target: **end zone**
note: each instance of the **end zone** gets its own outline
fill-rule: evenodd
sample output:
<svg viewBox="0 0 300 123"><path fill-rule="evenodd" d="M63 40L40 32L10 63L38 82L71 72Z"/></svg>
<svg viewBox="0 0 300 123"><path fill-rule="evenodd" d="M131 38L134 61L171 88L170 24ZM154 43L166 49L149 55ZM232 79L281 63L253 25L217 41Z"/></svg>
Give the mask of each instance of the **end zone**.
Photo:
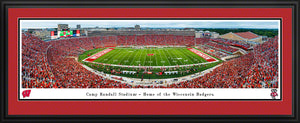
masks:
<svg viewBox="0 0 300 123"><path fill-rule="evenodd" d="M95 54L83 60L83 61L92 62L105 54L113 50L115 48L109 48L107 49L106 49Z"/></svg>
<svg viewBox="0 0 300 123"><path fill-rule="evenodd" d="M196 54L204 59L209 62L217 61L217 60L213 58L208 55L205 54L200 51L193 48L187 48L187 49Z"/></svg>

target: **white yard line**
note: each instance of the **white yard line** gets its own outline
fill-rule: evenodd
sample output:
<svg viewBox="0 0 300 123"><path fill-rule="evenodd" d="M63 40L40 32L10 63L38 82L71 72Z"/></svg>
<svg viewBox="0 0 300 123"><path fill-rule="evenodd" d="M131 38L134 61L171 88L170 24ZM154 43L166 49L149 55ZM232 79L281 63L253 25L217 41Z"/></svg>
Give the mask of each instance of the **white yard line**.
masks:
<svg viewBox="0 0 300 123"><path fill-rule="evenodd" d="M143 65L144 67L147 57L147 48L146 50L146 54L144 58L144 61Z"/></svg>
<svg viewBox="0 0 300 123"><path fill-rule="evenodd" d="M135 54L134 58L132 59L133 61L136 55L135 51L128 53L131 55L124 60L130 62L128 60L130 59L133 54ZM130 63L129 65L131 65Z"/></svg>
<svg viewBox="0 0 300 123"><path fill-rule="evenodd" d="M183 54L181 55L185 57L186 58L188 59L186 60L190 59L191 60L189 56L186 55L189 53L186 54L181 51L175 51L178 53ZM195 62L192 61L194 65ZM182 58L182 59L183 59L184 58ZM184 62L184 64L185 64L185 63Z"/></svg>
<svg viewBox="0 0 300 123"><path fill-rule="evenodd" d="M169 50L165 51L169 54L170 57L171 55L174 62L174 58L173 55L172 55L167 51ZM176 59L178 61L182 64L183 64L180 60ZM178 64L177 61L176 63Z"/></svg>
<svg viewBox="0 0 300 123"><path fill-rule="evenodd" d="M154 52L156 64L157 66L158 64L156 55L157 51L157 49L155 54Z"/></svg>
<svg viewBox="0 0 300 123"><path fill-rule="evenodd" d="M139 64L141 64L141 57L143 53L143 51L141 50L139 58Z"/></svg>
<svg viewBox="0 0 300 123"><path fill-rule="evenodd" d="M109 61L106 62L109 63L109 61L111 61L112 60L113 62L112 63L115 64L115 61L114 61L115 59L112 59L121 55L122 56L124 54L124 52L122 52L119 54L113 56ZM125 59L124 58L122 60L120 60L120 64L122 60ZM119 61L117 60L117 61ZM122 54L122 55L121 54Z"/></svg>
<svg viewBox="0 0 300 123"><path fill-rule="evenodd" d="M137 54L136 52L136 54L132 60L130 64L131 66L132 64L132 62L133 64L138 53L140 53L140 52L139 50ZM136 49L135 48L135 50L136 50ZM140 58L139 57L139 59L140 59Z"/></svg>
<svg viewBox="0 0 300 123"><path fill-rule="evenodd" d="M171 64L166 55L165 54L165 53L163 54L167 57L165 57L168 61L170 65L171 65ZM159 49L159 53L162 60L161 54Z"/></svg>
<svg viewBox="0 0 300 123"><path fill-rule="evenodd" d="M188 53L186 54L182 53L190 60L192 60L190 61L194 64L195 63L194 61L195 57L194 59L193 56L192 56Z"/></svg>
<svg viewBox="0 0 300 123"><path fill-rule="evenodd" d="M117 52L109 55L111 56L105 59L109 59L110 60L106 61L106 63L110 63L111 60L114 64L114 59L112 58L118 57L120 55L119 52L115 51ZM117 50L118 50L118 49L117 48Z"/></svg>
<svg viewBox="0 0 300 123"><path fill-rule="evenodd" d="M149 56L150 58L150 62L151 60L150 64L150 67L152 62L151 59L152 56L151 55ZM151 54L151 47L150 49L150 54Z"/></svg>
<svg viewBox="0 0 300 123"><path fill-rule="evenodd" d="M164 53L165 57L168 61L170 65L172 65L167 56L166 55L165 50L164 52L164 48L162 52Z"/></svg>

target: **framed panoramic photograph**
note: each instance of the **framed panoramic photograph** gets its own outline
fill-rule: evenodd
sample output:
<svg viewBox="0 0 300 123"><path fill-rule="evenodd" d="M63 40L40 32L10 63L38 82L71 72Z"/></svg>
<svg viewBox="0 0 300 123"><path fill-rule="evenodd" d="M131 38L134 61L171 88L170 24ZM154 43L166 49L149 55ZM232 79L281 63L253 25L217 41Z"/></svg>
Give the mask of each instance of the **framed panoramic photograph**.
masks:
<svg viewBox="0 0 300 123"><path fill-rule="evenodd" d="M175 121L188 121L195 120L200 121L275 120L298 121L298 77L298 30L299 2L291 1L229 1L221 3L214 1L169 1L153 2L149 1L137 2L128 1L70 2L65 1L47 2L34 2L30 3L17 1L13 2L2 2L2 25L3 35L1 44L3 53L2 76L3 120L9 121L22 120L46 120L55 121L64 120L135 121L139 120L156 121L160 119Z"/></svg>
<svg viewBox="0 0 300 123"><path fill-rule="evenodd" d="M196 100L219 99L234 99L241 100L246 99L281 100L281 68L281 44L281 18L167 18L163 19L147 18L138 19L126 18L113 19L103 18L19 18L19 72L19 100L46 100L57 99L61 100L76 99L84 100L93 99L103 100L108 99L140 99L189 99ZM36 62L33 58L40 61Z"/></svg>

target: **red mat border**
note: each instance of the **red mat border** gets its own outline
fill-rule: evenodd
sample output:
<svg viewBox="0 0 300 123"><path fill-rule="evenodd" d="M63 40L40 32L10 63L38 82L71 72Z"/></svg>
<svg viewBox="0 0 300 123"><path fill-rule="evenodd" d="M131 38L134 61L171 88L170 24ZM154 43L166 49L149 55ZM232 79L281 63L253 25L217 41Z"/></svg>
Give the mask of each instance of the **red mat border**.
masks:
<svg viewBox="0 0 300 123"><path fill-rule="evenodd" d="M27 8L8 8L8 15L8 81L8 115L94 115L178 115L292 115L292 8L199 8L167 8L161 9L149 8L145 9L137 8L133 9L119 8L103 8L101 9L93 8L35 8L31 9ZM282 101L18 101L18 77L18 22L18 18L282 18L282 38L283 42L282 47L282 69L282 81L283 79L282 86Z"/></svg>

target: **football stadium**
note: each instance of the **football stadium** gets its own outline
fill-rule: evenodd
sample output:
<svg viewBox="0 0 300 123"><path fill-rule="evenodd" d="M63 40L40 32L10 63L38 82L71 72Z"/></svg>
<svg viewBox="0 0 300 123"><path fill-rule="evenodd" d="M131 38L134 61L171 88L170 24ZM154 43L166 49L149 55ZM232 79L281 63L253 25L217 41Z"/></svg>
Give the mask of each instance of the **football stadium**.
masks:
<svg viewBox="0 0 300 123"><path fill-rule="evenodd" d="M21 68L22 88L278 88L278 53L278 36L270 37L256 34L250 31L238 32L229 32L221 35L216 32L202 30L198 31L193 29L144 29L137 25L133 28L109 29L81 29L80 26L72 30L66 25L60 24L56 30L47 32L51 38L46 40L39 37L41 33L34 33L40 30L34 30L22 31L20 40L21 50Z"/></svg>

